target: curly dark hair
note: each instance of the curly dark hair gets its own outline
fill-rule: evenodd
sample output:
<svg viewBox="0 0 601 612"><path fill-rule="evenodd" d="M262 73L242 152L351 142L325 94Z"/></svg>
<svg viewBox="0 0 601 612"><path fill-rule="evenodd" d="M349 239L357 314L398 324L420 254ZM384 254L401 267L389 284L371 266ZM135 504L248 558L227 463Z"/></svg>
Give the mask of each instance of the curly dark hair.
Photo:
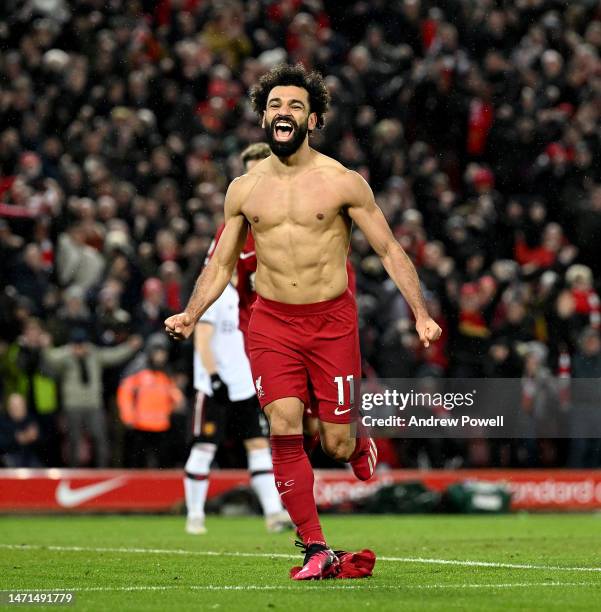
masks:
<svg viewBox="0 0 601 612"><path fill-rule="evenodd" d="M250 97L253 108L260 116L265 111L269 93L275 86L296 86L304 89L308 92L310 111L316 113L317 119L317 128L322 128L324 124L324 116L327 111L330 98L323 76L315 71L308 73L302 64L291 65L283 63L276 66L261 77L258 83L250 90Z"/></svg>

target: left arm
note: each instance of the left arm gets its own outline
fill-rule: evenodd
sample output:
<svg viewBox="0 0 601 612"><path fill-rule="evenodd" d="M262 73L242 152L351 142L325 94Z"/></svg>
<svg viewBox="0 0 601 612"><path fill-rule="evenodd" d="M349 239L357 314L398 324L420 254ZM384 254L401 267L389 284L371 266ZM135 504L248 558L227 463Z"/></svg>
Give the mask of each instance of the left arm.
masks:
<svg viewBox="0 0 601 612"><path fill-rule="evenodd" d="M430 342L438 339L441 334L441 329L429 315L416 270L413 264L402 247L396 240L381 210L376 203L371 189L362 177L354 172L348 172L344 179L348 184L348 188L344 191L349 193L348 202L348 213L351 218L363 232L371 246L380 258L385 269L390 277L399 289L412 310L416 320L416 328L421 342L428 348Z"/></svg>

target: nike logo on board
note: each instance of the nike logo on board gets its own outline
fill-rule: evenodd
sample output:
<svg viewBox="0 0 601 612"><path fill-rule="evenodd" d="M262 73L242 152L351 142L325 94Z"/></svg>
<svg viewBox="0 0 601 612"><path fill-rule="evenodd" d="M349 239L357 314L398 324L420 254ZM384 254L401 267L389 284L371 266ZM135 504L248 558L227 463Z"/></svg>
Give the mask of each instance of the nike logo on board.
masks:
<svg viewBox="0 0 601 612"><path fill-rule="evenodd" d="M69 481L61 481L56 489L55 496L56 501L60 506L68 508L75 507L111 491L125 484L127 477L121 476L112 479L80 487L76 489L72 489Z"/></svg>

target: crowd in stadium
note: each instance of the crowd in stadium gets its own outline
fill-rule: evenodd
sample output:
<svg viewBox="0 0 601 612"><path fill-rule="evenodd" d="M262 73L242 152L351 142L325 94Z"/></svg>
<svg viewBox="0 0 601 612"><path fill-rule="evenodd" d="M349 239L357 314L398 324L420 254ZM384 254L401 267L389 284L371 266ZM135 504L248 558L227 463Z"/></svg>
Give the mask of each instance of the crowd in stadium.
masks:
<svg viewBox="0 0 601 612"><path fill-rule="evenodd" d="M0 382L4 410L0 418L0 445L6 465L179 465L184 459L191 362L190 346L164 345L163 320L183 308L223 213L224 192L230 180L241 173L240 150L265 136L247 98L248 89L269 68L280 62L301 63L326 75L332 102L325 127L311 135L312 146L365 176L396 236L419 270L431 313L444 330L442 339L425 350L418 341L408 307L360 232L354 231L350 257L356 269L364 377L523 377L529 381L522 401L527 411L550 376L592 378L601 376L601 274L601 5L595 0L569 3L552 0L355 0L345 3L323 0L131 0L6 0L0 10ZM601 447L596 440L477 441L450 444L442 453L430 443L392 441L381 448L381 462L393 466L601 466ZM181 392L181 398L165 408L169 417L156 443L161 452L142 461L130 453L135 436L114 401L124 369L169 349L165 382ZM79 446L84 431L92 444Z"/></svg>

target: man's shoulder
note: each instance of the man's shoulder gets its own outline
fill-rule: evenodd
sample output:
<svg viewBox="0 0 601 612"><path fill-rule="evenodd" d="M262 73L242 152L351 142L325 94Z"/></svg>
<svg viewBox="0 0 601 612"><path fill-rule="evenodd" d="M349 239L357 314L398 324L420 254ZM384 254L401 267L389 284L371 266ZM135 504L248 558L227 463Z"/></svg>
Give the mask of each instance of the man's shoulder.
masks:
<svg viewBox="0 0 601 612"><path fill-rule="evenodd" d="M249 170L242 176L251 176L262 175L267 174L271 165L269 156L259 161Z"/></svg>
<svg viewBox="0 0 601 612"><path fill-rule="evenodd" d="M337 176L341 176L350 171L342 164L333 158L314 150L315 157L314 165L322 171L330 173Z"/></svg>
<svg viewBox="0 0 601 612"><path fill-rule="evenodd" d="M248 188L256 182L258 175L249 173L246 173L235 178L231 181L228 188L228 192L238 193Z"/></svg>
<svg viewBox="0 0 601 612"><path fill-rule="evenodd" d="M233 179L228 188L226 197L230 205L241 204L252 190L261 176L256 174L247 173Z"/></svg>
<svg viewBox="0 0 601 612"><path fill-rule="evenodd" d="M235 185L237 189L243 188L246 186L254 186L258 180L271 174L270 167L269 158L264 158L248 171L234 179L230 185L230 186Z"/></svg>
<svg viewBox="0 0 601 612"><path fill-rule="evenodd" d="M343 181L351 185L358 182L364 182L360 174L353 170L351 170L338 161L330 157L320 153L317 153L316 165L322 172L327 173L329 177Z"/></svg>
<svg viewBox="0 0 601 612"><path fill-rule="evenodd" d="M346 167L337 161L322 154L322 159L318 164L321 174L336 191L344 201L350 204L367 201L371 191L369 185L359 173Z"/></svg>

